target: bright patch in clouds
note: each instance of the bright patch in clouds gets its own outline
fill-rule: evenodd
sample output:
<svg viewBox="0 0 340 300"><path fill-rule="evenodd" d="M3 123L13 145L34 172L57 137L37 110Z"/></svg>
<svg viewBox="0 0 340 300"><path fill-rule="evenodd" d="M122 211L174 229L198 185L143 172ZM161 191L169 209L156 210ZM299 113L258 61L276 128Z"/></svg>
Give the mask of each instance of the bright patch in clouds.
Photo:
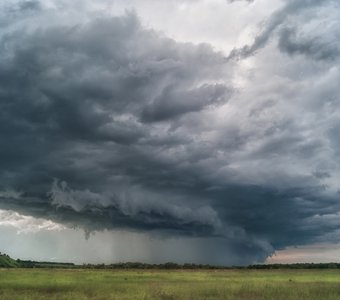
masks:
<svg viewBox="0 0 340 300"><path fill-rule="evenodd" d="M340 259L340 244L318 244L314 245L305 246L297 247L288 247L287 249L279 251L272 256L267 259L266 263L279 263L283 264L296 263L310 263L317 262L321 263L338 262Z"/></svg>
<svg viewBox="0 0 340 300"><path fill-rule="evenodd" d="M18 234L26 233L33 233L41 231L52 231L56 230L59 231L67 228L60 224L44 219L40 218L36 218L29 216L25 216L13 211L4 210L0 210L0 227L5 227L14 228Z"/></svg>

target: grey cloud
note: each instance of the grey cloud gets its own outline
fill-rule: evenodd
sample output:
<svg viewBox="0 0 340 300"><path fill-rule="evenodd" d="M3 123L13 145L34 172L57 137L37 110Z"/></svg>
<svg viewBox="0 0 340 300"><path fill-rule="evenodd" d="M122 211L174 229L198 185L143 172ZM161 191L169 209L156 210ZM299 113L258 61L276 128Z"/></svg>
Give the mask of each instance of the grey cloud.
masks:
<svg viewBox="0 0 340 300"><path fill-rule="evenodd" d="M41 6L39 1L34 1L34 0L32 1L28 1L20 2L19 6L20 10L34 10L32 11L36 10L38 10L42 7Z"/></svg>
<svg viewBox="0 0 340 300"><path fill-rule="evenodd" d="M279 28L283 26L287 23L291 22L291 19L297 16L301 18L301 11L307 11L316 7L321 7L328 2L332 4L332 1L323 1L311 0L295 1L287 0L281 9L275 12L269 19L264 26L263 30L255 37L254 42L250 45L246 45L239 49L233 49L228 57L229 59L238 58L245 58L255 54L259 50L266 46L275 34ZM288 42L287 37L288 39L287 31L283 31L283 34L280 39L281 48L285 48L284 46L285 42L284 41ZM298 52L296 44L295 47L291 41L290 41L291 52ZM310 48L311 46L306 45L304 46ZM288 44L286 48L289 48ZM300 48L302 51L302 46ZM292 49L295 48L295 51Z"/></svg>
<svg viewBox="0 0 340 300"><path fill-rule="evenodd" d="M209 85L204 85L189 91L176 91L176 87L168 87L163 91L161 96L156 99L153 103L145 108L142 113L142 120L147 122L154 121L160 121L174 118L190 112L200 111L206 107L213 105L218 105L223 103L226 101L227 89L223 84L213 85Z"/></svg>
<svg viewBox="0 0 340 300"><path fill-rule="evenodd" d="M302 54L310 57L317 60L333 61L339 57L340 53L339 46L336 41L338 39L336 35L330 37L330 41L324 41L324 43L320 37L307 38L299 37L296 32L297 31L286 28L280 32L279 39L279 49L282 51L292 55L297 54Z"/></svg>
<svg viewBox="0 0 340 300"><path fill-rule="evenodd" d="M155 161L140 149L141 145L156 145L160 136L162 146L166 137L140 122L147 110L153 110L153 117L156 121L182 117L191 112L198 112L212 106L222 106L230 95L229 88L222 83L214 83L222 74L226 74L223 56L206 45L179 44L152 31L143 29L134 13L126 16L96 20L74 27L60 26L26 32L18 28L4 37L2 47L9 60L2 60L0 76L5 87L2 92L2 138L7 140L6 147L2 148L1 162L4 186L9 185L26 192L21 201L33 206L45 200L44 212L50 205L79 213L94 214L103 209L120 216L120 225L135 228L154 227L182 230L189 233L202 225L213 233L219 221L212 207L201 205L194 210L184 204L172 204L174 196L166 196L169 206L145 189L141 189L139 196L135 195L133 199L140 198L140 202L122 202L121 197L108 195L97 191L109 185L118 186L117 190L131 189L134 181L144 180L144 184L165 186L167 180L172 181L175 170L166 171L162 179L152 184L153 178L158 176L157 170L163 163ZM55 184L52 198L47 196L53 177L66 179L80 190L88 185L98 192L86 191L57 193ZM162 115L161 106L166 106L168 116ZM140 207L135 213L127 212L129 206L132 211ZM89 154L95 160L88 160ZM18 147L23 142L26 147ZM21 90L16 88L21 83ZM198 58L205 59L201 63Z"/></svg>
<svg viewBox="0 0 340 300"><path fill-rule="evenodd" d="M254 0L227 0L227 2L231 2L230 3L242 1L251 2L249 3L256 1Z"/></svg>
<svg viewBox="0 0 340 300"><path fill-rule="evenodd" d="M286 33L283 28L289 13L302 23L304 7L317 5L317 1L303 1L298 3L288 2L281 11L274 14L254 44L242 50L241 58L256 53L262 47L264 57L256 56L255 73L244 75L246 83L243 90L233 86L243 69L206 44L179 43L143 26L133 12L117 17L90 14L71 25L63 17L55 16L52 23L41 28L34 16L12 26L9 22L1 34L0 83L0 207L39 217L45 217L72 227L82 227L87 231L120 229L152 233L164 237L192 237L213 241L211 246L203 247L201 261L208 262L210 253L216 253L218 263L248 263L264 259L278 249L297 244L312 243L327 235L333 241L339 224L331 216L339 212L337 170L333 163L338 161L339 140L336 134L339 122L338 85L338 70L314 61L320 59L327 62L330 54L321 46L296 48L310 39L301 39L299 31ZM288 56L277 53L284 62L272 61L264 47L275 31L279 34L280 50L294 54L306 54L303 61L298 55ZM53 14L53 11L42 9L37 15ZM223 249L228 249L231 259L222 257ZM305 77L297 80L297 71L305 71Z"/></svg>
<svg viewBox="0 0 340 300"><path fill-rule="evenodd" d="M120 212L121 214L135 219L144 218L143 223L148 223L152 224L156 222L164 222L164 226L172 219L177 221L176 226L194 223L204 226L211 227L216 233L221 225L216 212L209 207L201 207L194 209L181 205L177 205L164 201L168 197L165 195L162 197L166 198L160 203L154 195L131 190L126 192L120 193L102 194L94 193L88 190L82 191L73 190L68 187L66 182L59 182L55 180L49 193L51 200L51 205L59 208L64 207L69 208L78 213L89 210L95 213L108 211L111 208ZM158 216L158 220L152 216ZM169 222L167 225L172 226Z"/></svg>

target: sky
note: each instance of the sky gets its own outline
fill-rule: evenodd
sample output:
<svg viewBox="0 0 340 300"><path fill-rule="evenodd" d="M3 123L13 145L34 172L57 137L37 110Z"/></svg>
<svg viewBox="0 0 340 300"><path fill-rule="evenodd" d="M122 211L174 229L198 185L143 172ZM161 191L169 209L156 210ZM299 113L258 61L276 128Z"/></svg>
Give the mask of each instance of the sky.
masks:
<svg viewBox="0 0 340 300"><path fill-rule="evenodd" d="M26 259L105 263L126 261L196 263L227 265L243 265L255 263L340 261L340 138L338 132L340 128L340 2L333 0L163 0L3 0L0 5L0 250L16 258Z"/></svg>

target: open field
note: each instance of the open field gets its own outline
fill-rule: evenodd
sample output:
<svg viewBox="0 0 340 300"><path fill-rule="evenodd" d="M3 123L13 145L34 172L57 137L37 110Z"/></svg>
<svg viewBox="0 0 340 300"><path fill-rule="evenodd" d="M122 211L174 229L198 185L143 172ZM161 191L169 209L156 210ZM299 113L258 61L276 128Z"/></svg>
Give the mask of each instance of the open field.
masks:
<svg viewBox="0 0 340 300"><path fill-rule="evenodd" d="M56 269L0 269L0 299L24 299L28 300L49 299L129 299L162 299L166 300L179 299L245 299L249 300L256 299L280 299L284 300L295 299L340 299L340 271L336 270L220 270L203 271L129 270L88 270L74 269L70 270Z"/></svg>

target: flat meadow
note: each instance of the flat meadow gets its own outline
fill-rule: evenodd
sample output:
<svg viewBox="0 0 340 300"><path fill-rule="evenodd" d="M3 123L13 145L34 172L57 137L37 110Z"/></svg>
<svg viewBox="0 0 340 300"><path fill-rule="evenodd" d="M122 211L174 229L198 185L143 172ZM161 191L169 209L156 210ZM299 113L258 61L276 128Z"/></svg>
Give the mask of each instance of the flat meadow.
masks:
<svg viewBox="0 0 340 300"><path fill-rule="evenodd" d="M162 299L166 300L183 299L245 299L249 300L262 299L280 299L284 300L297 299L340 299L340 270L193 270L100 270L78 269L0 269L0 299L16 300L65 299Z"/></svg>

